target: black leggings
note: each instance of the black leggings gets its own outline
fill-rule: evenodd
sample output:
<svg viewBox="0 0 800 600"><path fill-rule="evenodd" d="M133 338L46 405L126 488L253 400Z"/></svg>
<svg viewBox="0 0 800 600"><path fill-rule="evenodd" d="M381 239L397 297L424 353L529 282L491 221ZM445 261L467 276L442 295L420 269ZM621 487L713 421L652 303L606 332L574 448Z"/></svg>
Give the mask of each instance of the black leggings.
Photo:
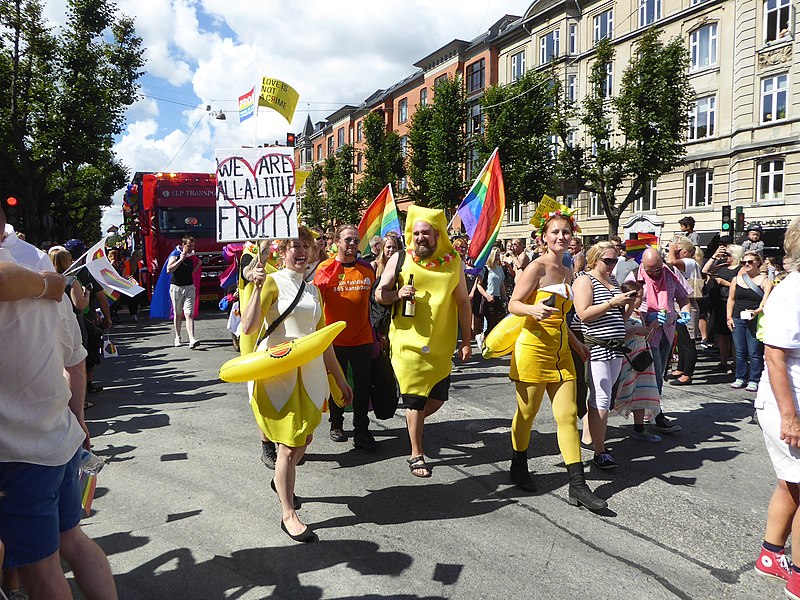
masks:
<svg viewBox="0 0 800 600"><path fill-rule="evenodd" d="M348 364L352 367L353 381L353 423L354 435L366 433L369 427L369 416L370 378L373 359L373 343L355 346L334 346L334 351L346 377ZM330 414L329 418L331 429L342 429L344 422L344 409L333 402L329 402Z"/></svg>
<svg viewBox="0 0 800 600"><path fill-rule="evenodd" d="M677 324L676 328L677 332L677 346L678 360L676 370L681 372L687 376L693 376L694 371L697 358L695 340L691 339L686 325Z"/></svg>

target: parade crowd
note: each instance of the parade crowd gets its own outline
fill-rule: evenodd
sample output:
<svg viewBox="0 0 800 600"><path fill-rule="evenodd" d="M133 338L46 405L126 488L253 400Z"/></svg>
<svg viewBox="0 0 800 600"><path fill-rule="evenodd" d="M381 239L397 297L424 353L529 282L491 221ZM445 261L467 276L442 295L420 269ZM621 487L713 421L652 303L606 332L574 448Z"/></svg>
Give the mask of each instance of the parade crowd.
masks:
<svg viewBox="0 0 800 600"><path fill-rule="evenodd" d="M556 422L558 446L566 467L569 503L602 513L609 505L586 485L581 449L592 452L590 467L607 471L621 467L605 443L609 415L633 416L629 436L637 442L653 444L682 430L679 421L664 414L662 386L696 386L698 353L720 357L715 371L729 378L726 385L753 393L754 408L778 481L768 511L763 545L754 567L759 573L786 581L786 596L800 600L800 573L783 549L799 518L800 492L800 312L797 301L800 283L800 219L787 228L782 257L766 256L759 226L750 227L740 245L727 236L718 237L703 255L690 216L663 248L647 247L635 256L616 235L583 248L574 214L566 208L545 214L535 226L532 249L521 238L493 247L484 266L474 269L466 237L450 237L444 212L411 205L404 234L370 238L366 253L357 226L343 225L331 232L300 227L296 238L248 245L239 262L237 337L242 354L295 341L342 320L347 326L319 356L278 376L249 382L248 393L262 445L261 461L275 473L270 485L281 502L280 529L295 542L315 542L318 534L297 515L303 503L294 490L308 446L327 411L330 439L372 453L380 447L371 430L370 409L392 416L397 406L404 408L409 441L408 472L419 479L433 476L424 450L424 422L448 402L453 360L468 361L475 345L485 361L511 350L509 377L514 382L516 406L511 418L509 481L527 493L538 490L526 458L534 422L546 393ZM77 239L49 249L49 256L20 240L0 215L0 330L21 347L12 365L4 359L2 371L15 384L0 391L0 538L4 551L4 591L18 590L20 578L30 599L70 597L58 556L68 561L86 598L114 598L113 579L103 552L80 531L75 478L81 449L90 447L83 416L86 394L100 390L93 378L103 332L112 326L114 308L85 269L69 269L86 248ZM176 348L181 345L181 317L186 317L190 348L196 347L193 242L187 235L168 262ZM17 321L25 313L55 335L44 336L52 347L37 367L52 373L49 389L35 389L31 358ZM108 256L125 277L138 277L141 257ZM19 436L51 439L44 447L24 443ZM139 299L129 300L131 320L136 321ZM352 407L352 434L346 424L346 406ZM9 422L24 423L28 429L7 428ZM35 512L26 507L44 497ZM793 556L800 565L800 545Z"/></svg>

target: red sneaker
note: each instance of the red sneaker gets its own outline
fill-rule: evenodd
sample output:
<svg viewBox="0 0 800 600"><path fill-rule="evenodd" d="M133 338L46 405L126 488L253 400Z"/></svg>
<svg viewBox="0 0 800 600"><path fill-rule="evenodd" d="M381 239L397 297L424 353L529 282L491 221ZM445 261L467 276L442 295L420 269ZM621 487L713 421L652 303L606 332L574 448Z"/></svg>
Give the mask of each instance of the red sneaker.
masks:
<svg viewBox="0 0 800 600"><path fill-rule="evenodd" d="M786 596L787 597L793 600L800 600L800 573L796 572L792 569L784 591Z"/></svg>
<svg viewBox="0 0 800 600"><path fill-rule="evenodd" d="M763 575L788 581L792 570L791 563L783 551L779 552L772 552L762 547L761 552L755 564L755 570L759 573ZM800 593L800 579L795 578L795 583ZM800 595L797 599L800 600Z"/></svg>

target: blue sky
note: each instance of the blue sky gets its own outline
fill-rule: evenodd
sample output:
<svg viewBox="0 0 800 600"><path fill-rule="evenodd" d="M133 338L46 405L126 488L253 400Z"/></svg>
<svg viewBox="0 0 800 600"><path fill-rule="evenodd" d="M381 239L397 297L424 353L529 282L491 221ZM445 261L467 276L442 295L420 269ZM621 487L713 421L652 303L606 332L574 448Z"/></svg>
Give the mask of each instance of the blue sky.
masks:
<svg viewBox="0 0 800 600"><path fill-rule="evenodd" d="M386 88L414 71L413 63L454 38L472 40L505 14L523 15L531 1L510 0L502 3L410 0L398 4L366 3L360 0L308 0L294 4L269 0L116 0L120 12L135 17L137 32L146 50L146 74L141 78L142 96L128 111L126 127L114 146L118 156L131 171L212 171L214 149L252 145L256 121L258 144L284 140L288 131L300 131L308 113L314 122L323 119L343 104L360 102L378 88ZM277 77L293 86L301 97L291 126L275 111L261 109L259 116L240 125L236 111L238 98L263 76ZM66 0L49 0L45 6L46 16L57 25L64 22ZM121 189L102 219L104 228L121 222ZM209 105L213 111L230 111L225 121L215 119L204 109Z"/></svg>

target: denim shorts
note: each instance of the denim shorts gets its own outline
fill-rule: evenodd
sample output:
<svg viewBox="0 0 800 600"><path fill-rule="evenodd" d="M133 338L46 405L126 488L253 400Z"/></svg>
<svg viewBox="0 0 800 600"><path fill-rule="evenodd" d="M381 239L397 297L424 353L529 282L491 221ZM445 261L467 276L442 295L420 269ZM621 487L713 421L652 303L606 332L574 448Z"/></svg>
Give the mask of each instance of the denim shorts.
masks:
<svg viewBox="0 0 800 600"><path fill-rule="evenodd" d="M78 473L81 457L81 448L66 465L51 467L18 462L0 463L0 537L5 547L4 570L32 564L44 559L58 551L60 544L60 534L70 530L79 524L81 513L81 494Z"/></svg>

